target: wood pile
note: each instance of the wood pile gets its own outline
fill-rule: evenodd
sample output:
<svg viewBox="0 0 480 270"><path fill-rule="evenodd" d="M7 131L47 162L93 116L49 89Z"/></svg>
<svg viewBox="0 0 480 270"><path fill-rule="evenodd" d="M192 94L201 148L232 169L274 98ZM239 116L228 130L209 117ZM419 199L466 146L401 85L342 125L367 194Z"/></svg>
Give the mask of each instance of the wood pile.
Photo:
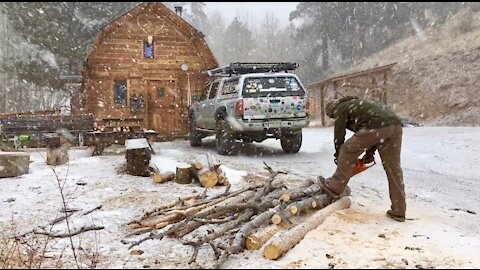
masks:
<svg viewBox="0 0 480 270"><path fill-rule="evenodd" d="M331 212L350 207L349 188L343 193L341 199L335 201L323 192L318 184L311 181L304 181L301 185L291 188L286 188L282 181L275 180L277 175L287 173L274 170L264 163L265 169L269 171L270 177L263 183L233 191L227 186L225 192L212 196L207 196L207 190L202 194L195 194L181 198L171 203L146 212L140 217L132 221L128 224L133 232L128 237L142 235L137 241L128 241L131 249L149 240L161 240L165 237L177 238L182 244L191 246L193 250L189 263L195 262L200 248L205 245L212 248L214 256L213 268L218 268L227 260L230 255L239 253L246 249L254 250L266 246L263 252L266 259L276 259L292 248L310 231L316 228ZM292 223L292 217L301 221L296 224ZM215 163L210 163L209 171Z"/></svg>
<svg viewBox="0 0 480 270"><path fill-rule="evenodd" d="M203 187L208 188L216 186L230 186L226 174L222 170L220 161L213 155L207 152L207 164L205 165L197 160L191 161L187 163L179 163L176 168L176 172L166 171L162 171L157 167L153 168L152 180L156 183L164 183L168 181L174 181L179 184L186 184L197 183Z"/></svg>

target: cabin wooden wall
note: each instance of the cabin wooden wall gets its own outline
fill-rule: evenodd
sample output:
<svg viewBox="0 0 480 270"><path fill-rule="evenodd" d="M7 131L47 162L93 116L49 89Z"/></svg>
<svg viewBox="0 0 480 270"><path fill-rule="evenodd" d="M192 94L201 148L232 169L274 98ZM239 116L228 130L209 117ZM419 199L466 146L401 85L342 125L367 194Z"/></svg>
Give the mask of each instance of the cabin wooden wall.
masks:
<svg viewBox="0 0 480 270"><path fill-rule="evenodd" d="M179 18L165 6L159 3L147 3L139 6L102 29L100 34L91 49L87 59L87 72L84 88L86 98L84 111L91 112L95 115L98 127L105 126L114 123L108 119L116 119L125 118L130 119L130 125L137 125L139 129L154 129L162 135L182 135L187 134L187 92L189 80L192 95L200 95L206 84L210 81L209 77L200 73L218 65L215 59L204 42L203 37L192 27ZM114 80L127 80L127 106L119 106L114 104ZM133 94L145 96L145 112L138 112L134 115L130 110L130 97ZM143 45L148 36L153 36L154 50L154 58L144 58L143 51ZM165 88L165 96L159 97L157 89ZM181 70L181 64L188 63L189 68L187 72Z"/></svg>

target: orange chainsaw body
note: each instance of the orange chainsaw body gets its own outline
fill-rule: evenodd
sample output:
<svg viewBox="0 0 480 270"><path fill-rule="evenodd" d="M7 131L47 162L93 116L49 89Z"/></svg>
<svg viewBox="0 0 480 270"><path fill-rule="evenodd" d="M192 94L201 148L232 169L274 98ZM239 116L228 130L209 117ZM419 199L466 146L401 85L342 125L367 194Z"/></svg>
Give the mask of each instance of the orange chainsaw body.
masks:
<svg viewBox="0 0 480 270"><path fill-rule="evenodd" d="M353 175L359 174L360 173L375 165L376 164L375 160L372 162L368 164L364 164L362 160L363 159L358 159L355 166L354 170L354 174Z"/></svg>

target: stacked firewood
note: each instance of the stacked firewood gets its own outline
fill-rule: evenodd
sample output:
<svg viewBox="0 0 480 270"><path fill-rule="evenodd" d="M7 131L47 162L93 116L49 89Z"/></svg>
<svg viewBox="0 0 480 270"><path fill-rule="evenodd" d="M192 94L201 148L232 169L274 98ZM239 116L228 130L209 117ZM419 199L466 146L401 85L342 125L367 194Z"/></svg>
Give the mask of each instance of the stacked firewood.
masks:
<svg viewBox="0 0 480 270"><path fill-rule="evenodd" d="M217 158L209 153L207 153L207 164L206 166L198 160L191 161L187 163L181 163L177 165L176 172L161 172L157 167L152 175L154 183L163 183L169 181L174 181L180 184L189 184L193 182L200 184L203 187L210 188L218 185L223 186L228 186L229 183L225 173L221 169L221 164Z"/></svg>
<svg viewBox="0 0 480 270"><path fill-rule="evenodd" d="M218 268L225 262L230 255L239 253L246 249L255 250L265 246L263 253L267 259L276 259L293 247L311 230L315 228L333 211L349 207L348 190L341 199L334 203L332 198L323 193L319 185L309 180L293 188L286 188L282 181L275 180L275 176L286 172L275 171L266 164L265 168L270 172L270 176L265 183L233 191L227 186L225 192L211 197L206 196L206 192L180 198L176 201L144 213L142 217L134 220L129 223L133 232L130 236L148 234L137 241L131 241L130 249L148 240L160 240L167 236L179 239L182 244L192 246L193 252L189 263L195 262L200 247L205 245L211 247L215 255L213 267ZM292 223L293 218L301 220L296 224ZM308 215L320 209L312 215Z"/></svg>

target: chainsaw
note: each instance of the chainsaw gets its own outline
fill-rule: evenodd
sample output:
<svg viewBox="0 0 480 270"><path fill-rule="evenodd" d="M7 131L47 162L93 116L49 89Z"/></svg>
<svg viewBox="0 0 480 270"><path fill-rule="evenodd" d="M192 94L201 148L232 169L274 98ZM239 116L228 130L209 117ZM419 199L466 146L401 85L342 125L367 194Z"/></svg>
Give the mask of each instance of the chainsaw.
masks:
<svg viewBox="0 0 480 270"><path fill-rule="evenodd" d="M354 175L358 174L368 169L376 164L376 162L377 161L373 160L374 161L366 164L364 164L362 159L358 159L355 165L354 172L353 176Z"/></svg>

